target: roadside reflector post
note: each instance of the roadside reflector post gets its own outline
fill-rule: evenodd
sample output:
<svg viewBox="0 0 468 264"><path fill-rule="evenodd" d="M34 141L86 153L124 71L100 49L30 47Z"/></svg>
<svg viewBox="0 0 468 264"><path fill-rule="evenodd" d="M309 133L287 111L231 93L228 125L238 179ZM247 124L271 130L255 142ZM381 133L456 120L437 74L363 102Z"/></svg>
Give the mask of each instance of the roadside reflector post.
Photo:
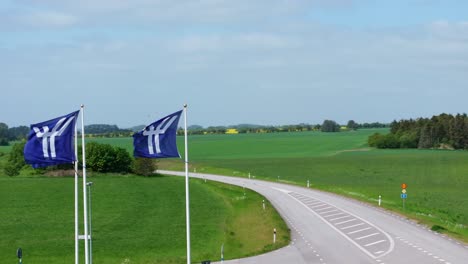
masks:
<svg viewBox="0 0 468 264"><path fill-rule="evenodd" d="M263 206L263 210L265 210L265 200L262 201Z"/></svg>
<svg viewBox="0 0 468 264"><path fill-rule="evenodd" d="M223 263L224 259L224 242L221 247L221 263Z"/></svg>
<svg viewBox="0 0 468 264"><path fill-rule="evenodd" d="M381 205L381 195L379 195L378 204L380 207Z"/></svg>
<svg viewBox="0 0 468 264"><path fill-rule="evenodd" d="M307 188L311 187L310 186L310 182L308 178L307 183Z"/></svg>
<svg viewBox="0 0 468 264"><path fill-rule="evenodd" d="M248 178L251 179L251 175L249 171L248 176Z"/></svg>
<svg viewBox="0 0 468 264"><path fill-rule="evenodd" d="M19 248L17 250L17 256L19 260L19 264L22 264L22 250L23 249Z"/></svg>
<svg viewBox="0 0 468 264"><path fill-rule="evenodd" d="M276 243L276 228L274 228L273 235L273 243Z"/></svg>

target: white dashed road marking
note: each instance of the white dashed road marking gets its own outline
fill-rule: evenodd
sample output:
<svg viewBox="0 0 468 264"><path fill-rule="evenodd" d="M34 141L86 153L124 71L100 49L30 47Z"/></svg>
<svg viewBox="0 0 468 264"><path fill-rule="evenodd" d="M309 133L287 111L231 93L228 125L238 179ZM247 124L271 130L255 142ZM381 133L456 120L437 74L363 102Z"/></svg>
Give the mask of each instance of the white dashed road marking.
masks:
<svg viewBox="0 0 468 264"><path fill-rule="evenodd" d="M352 234L357 233L371 229L373 228L371 227L367 227L362 229L361 229L347 233L348 234Z"/></svg>
<svg viewBox="0 0 468 264"><path fill-rule="evenodd" d="M317 199L316 199L293 192L289 192L288 194L299 202L323 221L356 246L366 254L376 260L390 253L394 247L394 240L385 232L371 223L342 209ZM343 230L346 230L346 234Z"/></svg>
<svg viewBox="0 0 468 264"><path fill-rule="evenodd" d="M344 230L356 227L356 226L360 226L366 224L364 223L358 223L360 224L356 224L354 225L341 228L341 230Z"/></svg>
<svg viewBox="0 0 468 264"><path fill-rule="evenodd" d="M360 237L356 238L356 240L360 240L366 238L380 234L381 233L374 233Z"/></svg>
<svg viewBox="0 0 468 264"><path fill-rule="evenodd" d="M367 247L378 244L385 242L387 240L381 240L374 242L364 245L366 247Z"/></svg>

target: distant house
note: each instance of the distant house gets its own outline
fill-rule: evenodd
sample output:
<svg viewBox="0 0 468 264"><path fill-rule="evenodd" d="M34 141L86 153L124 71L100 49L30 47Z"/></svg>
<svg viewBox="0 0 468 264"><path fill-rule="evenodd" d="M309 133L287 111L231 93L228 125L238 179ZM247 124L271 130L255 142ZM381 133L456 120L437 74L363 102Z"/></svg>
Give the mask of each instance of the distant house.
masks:
<svg viewBox="0 0 468 264"><path fill-rule="evenodd" d="M225 134L238 134L239 133L238 130L233 128L229 128L228 130L227 128Z"/></svg>

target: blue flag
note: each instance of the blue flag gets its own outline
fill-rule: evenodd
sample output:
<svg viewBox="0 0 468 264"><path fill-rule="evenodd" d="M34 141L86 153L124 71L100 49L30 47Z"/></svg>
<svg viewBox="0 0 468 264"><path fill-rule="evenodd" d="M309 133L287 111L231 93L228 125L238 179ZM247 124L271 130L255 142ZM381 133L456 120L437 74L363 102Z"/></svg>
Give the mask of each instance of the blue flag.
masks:
<svg viewBox="0 0 468 264"><path fill-rule="evenodd" d="M134 157L159 158L180 157L176 143L176 136L178 124L182 111L182 110L169 115L147 126L141 131L133 135L134 141Z"/></svg>
<svg viewBox="0 0 468 264"><path fill-rule="evenodd" d="M27 142L24 148L24 156L26 163L30 164L35 168L44 167L54 165L76 162L73 140L76 120L80 111L76 111L67 115L63 116L47 121L31 125Z"/></svg>

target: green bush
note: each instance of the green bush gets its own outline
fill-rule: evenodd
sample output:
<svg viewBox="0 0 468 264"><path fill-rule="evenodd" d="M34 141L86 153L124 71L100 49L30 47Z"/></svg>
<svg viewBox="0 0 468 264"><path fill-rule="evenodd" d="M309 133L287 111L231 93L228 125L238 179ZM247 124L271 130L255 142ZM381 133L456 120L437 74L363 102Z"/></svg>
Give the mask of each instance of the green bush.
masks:
<svg viewBox="0 0 468 264"><path fill-rule="evenodd" d="M155 159L138 157L134 160L133 167L133 172L138 175L146 176L150 176L154 174L158 167L157 164L157 160Z"/></svg>
<svg viewBox="0 0 468 264"><path fill-rule="evenodd" d="M3 169L5 175L12 177L10 176L15 176L19 175L21 168L16 167L15 165L11 163L6 163Z"/></svg>
<svg viewBox="0 0 468 264"><path fill-rule="evenodd" d="M433 225L431 228L432 231L438 232L440 233L446 231L447 229L442 226L438 225Z"/></svg>
<svg viewBox="0 0 468 264"><path fill-rule="evenodd" d="M378 147L376 146L381 143L378 142L382 141L384 136L382 134L378 133L375 133L368 137L368 145L371 147Z"/></svg>
<svg viewBox="0 0 468 264"><path fill-rule="evenodd" d="M19 143L15 143L12 147L11 151L9 154L7 162L4 169L5 174L9 176L18 176L23 166L25 166L24 156L24 152L23 152L26 141L23 141Z"/></svg>
<svg viewBox="0 0 468 264"><path fill-rule="evenodd" d="M417 148L418 146L419 138L417 134L415 133L406 133L408 134L404 134L399 138L400 144L400 148Z"/></svg>
<svg viewBox="0 0 468 264"><path fill-rule="evenodd" d="M132 170L133 159L127 151L126 149L118 147L114 147L115 154L114 169L118 172L131 172Z"/></svg>
<svg viewBox="0 0 468 264"><path fill-rule="evenodd" d="M126 173L131 172L132 166L132 159L129 153L125 149L113 146L109 144L102 144L95 142L90 142L86 144L86 164L87 168L96 172L100 172L105 173L109 172Z"/></svg>
<svg viewBox="0 0 468 264"><path fill-rule="evenodd" d="M399 139L396 135L392 134L382 135L378 133L376 133L368 137L368 145L372 147L383 148L381 149L388 148L392 148L392 149L396 148L400 148L401 143Z"/></svg>
<svg viewBox="0 0 468 264"><path fill-rule="evenodd" d="M398 148L400 147L400 143L398 138L396 135L392 134L388 134L386 135L385 135L382 142L379 143L381 144L377 146L380 148L389 148L393 149Z"/></svg>

